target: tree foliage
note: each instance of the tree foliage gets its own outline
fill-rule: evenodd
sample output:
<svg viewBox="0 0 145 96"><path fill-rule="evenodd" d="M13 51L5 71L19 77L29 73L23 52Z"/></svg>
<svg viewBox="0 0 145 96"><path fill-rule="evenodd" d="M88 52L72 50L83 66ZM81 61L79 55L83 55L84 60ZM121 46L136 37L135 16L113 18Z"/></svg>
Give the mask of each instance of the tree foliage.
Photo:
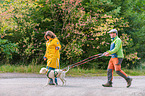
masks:
<svg viewBox="0 0 145 96"><path fill-rule="evenodd" d="M43 56L45 52L45 42L44 35L47 30L53 31L57 36L60 41L62 46L61 55L61 65L65 66L76 62L95 54L102 53L109 49L110 43L110 38L107 32L115 27L119 31L119 35L123 42L124 52L125 54L124 67L131 68L136 66L139 58L138 59L137 52L141 57L145 55L140 55L141 50L145 49L139 46L141 43L144 47L142 35L144 35L144 22L141 20L144 19L144 8L142 0L136 0L134 3L133 0L99 0L17 0L19 1L11 0L5 0L1 2L0 21L0 26L1 28L0 32L1 36L3 36L2 40L6 40L8 42L12 42L13 45L17 44L18 53L12 52L13 57L10 61L11 63L18 62L22 62L28 64L33 61L38 64L43 63ZM84 65L81 67L88 68L106 68L107 64L107 60L110 59L106 57L104 58L100 58ZM8 45L6 48L7 49L11 48ZM136 41L136 35L138 39ZM1 54L4 52L2 50ZM139 17L136 16L139 14ZM19 60L15 59L19 58Z"/></svg>

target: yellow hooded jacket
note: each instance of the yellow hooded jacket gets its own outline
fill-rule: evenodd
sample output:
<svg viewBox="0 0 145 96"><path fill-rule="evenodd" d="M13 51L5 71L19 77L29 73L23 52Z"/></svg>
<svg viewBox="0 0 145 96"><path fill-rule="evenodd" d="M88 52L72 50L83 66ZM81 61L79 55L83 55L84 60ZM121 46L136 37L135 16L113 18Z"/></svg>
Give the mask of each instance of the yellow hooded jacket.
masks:
<svg viewBox="0 0 145 96"><path fill-rule="evenodd" d="M47 59L47 66L50 67L55 68L59 67L59 63L60 55L59 51L61 48L61 46L59 41L55 36L54 40L53 38L50 38L46 43L46 51L44 57L48 58ZM58 47L58 50L56 50L56 47Z"/></svg>

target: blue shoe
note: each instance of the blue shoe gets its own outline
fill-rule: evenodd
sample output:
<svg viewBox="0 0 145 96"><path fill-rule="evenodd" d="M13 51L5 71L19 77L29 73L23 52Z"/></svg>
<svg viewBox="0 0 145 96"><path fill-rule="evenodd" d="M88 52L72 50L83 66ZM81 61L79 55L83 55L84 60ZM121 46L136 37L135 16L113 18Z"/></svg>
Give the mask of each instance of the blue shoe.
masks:
<svg viewBox="0 0 145 96"><path fill-rule="evenodd" d="M49 85L56 85L54 84L52 79L50 79Z"/></svg>

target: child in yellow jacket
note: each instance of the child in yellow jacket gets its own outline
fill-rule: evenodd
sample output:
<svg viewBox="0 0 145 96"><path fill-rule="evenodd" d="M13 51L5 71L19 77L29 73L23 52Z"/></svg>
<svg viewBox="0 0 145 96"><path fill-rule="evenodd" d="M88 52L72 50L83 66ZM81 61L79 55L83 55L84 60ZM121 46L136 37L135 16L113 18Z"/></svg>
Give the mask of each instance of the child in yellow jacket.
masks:
<svg viewBox="0 0 145 96"><path fill-rule="evenodd" d="M59 63L60 55L59 51L61 48L61 47L60 43L55 34L51 31L47 31L45 35L46 36L44 36L47 41L46 42L46 51L44 56L44 60L48 59L47 60L47 67L46 68L50 70L54 70L59 67ZM49 85L54 85L52 78L49 83ZM57 78L55 78L55 82L57 85Z"/></svg>

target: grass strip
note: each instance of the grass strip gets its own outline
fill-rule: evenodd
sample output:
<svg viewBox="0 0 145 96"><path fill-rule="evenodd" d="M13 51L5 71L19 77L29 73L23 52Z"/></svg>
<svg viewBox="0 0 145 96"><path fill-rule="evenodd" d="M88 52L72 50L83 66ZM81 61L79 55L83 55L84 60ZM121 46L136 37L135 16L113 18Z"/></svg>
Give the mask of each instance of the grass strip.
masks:
<svg viewBox="0 0 145 96"><path fill-rule="evenodd" d="M12 73L14 72L19 73L32 73L39 74L39 70L43 67L46 67L43 65L32 65L34 64L30 65L25 66L27 65L13 65L7 64L5 65L1 65L0 68L0 72L3 73L9 72ZM81 76L86 77L101 76L107 76L107 70L95 69L81 69L77 67L75 68L70 69L68 73L65 75L73 77L79 77ZM138 70L136 69L122 69L124 72L130 76L145 76L145 70L143 69ZM114 76L118 76L115 71L114 72Z"/></svg>

